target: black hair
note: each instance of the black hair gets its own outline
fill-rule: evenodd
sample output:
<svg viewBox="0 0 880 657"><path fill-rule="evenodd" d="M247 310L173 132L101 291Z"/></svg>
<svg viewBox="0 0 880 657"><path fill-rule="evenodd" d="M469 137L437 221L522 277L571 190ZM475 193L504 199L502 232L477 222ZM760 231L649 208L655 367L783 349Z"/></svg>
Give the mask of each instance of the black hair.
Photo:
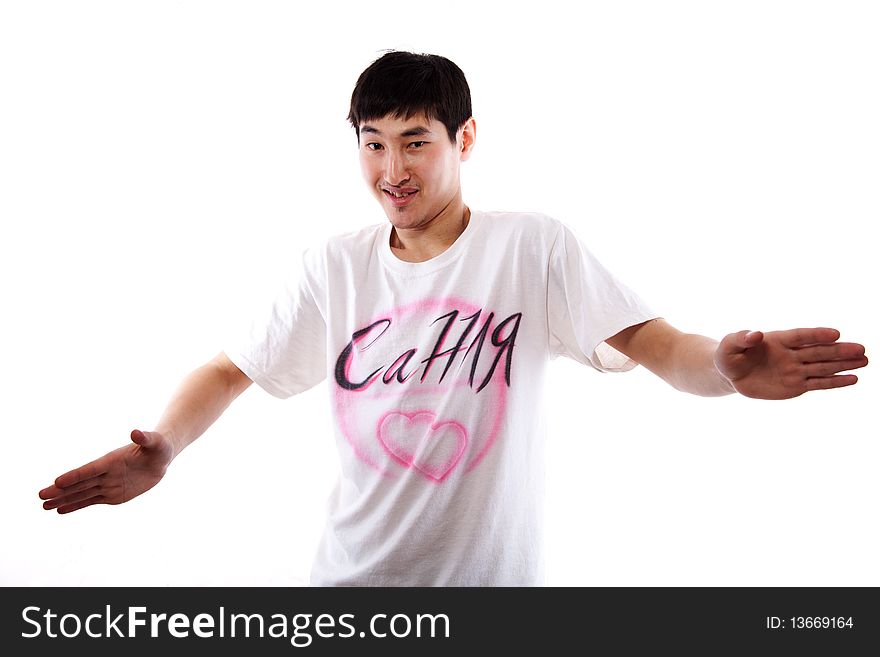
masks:
<svg viewBox="0 0 880 657"><path fill-rule="evenodd" d="M400 51L389 51L376 60L360 74L352 94L348 119L354 128L359 140L359 128L362 123L390 115L396 118L408 118L423 113L429 120L436 119L445 125L450 140L455 143L458 130L472 115L470 90L462 70L451 61L441 56Z"/></svg>

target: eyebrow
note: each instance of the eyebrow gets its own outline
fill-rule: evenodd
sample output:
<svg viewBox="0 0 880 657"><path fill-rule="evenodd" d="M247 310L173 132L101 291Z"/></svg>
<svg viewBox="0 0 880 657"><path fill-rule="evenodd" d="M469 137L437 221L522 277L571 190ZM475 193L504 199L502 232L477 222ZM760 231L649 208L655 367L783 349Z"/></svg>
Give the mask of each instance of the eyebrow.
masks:
<svg viewBox="0 0 880 657"><path fill-rule="evenodd" d="M428 135L432 134L428 128L422 126L418 126L406 130L400 133L400 137L408 137ZM383 135L381 131L374 127L369 125L365 125L360 128L361 133L367 133L379 135Z"/></svg>

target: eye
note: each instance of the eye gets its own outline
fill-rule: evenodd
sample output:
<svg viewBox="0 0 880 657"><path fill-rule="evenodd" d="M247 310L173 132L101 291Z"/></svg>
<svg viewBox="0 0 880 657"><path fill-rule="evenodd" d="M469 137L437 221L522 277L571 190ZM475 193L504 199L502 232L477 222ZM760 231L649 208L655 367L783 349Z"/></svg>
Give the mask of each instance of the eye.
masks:
<svg viewBox="0 0 880 657"><path fill-rule="evenodd" d="M422 147L422 146L428 142L425 141L416 141L410 143L410 147L413 147L417 149Z"/></svg>
<svg viewBox="0 0 880 657"><path fill-rule="evenodd" d="M382 149L382 145L374 142L366 143L365 147L369 150L373 151L377 151Z"/></svg>

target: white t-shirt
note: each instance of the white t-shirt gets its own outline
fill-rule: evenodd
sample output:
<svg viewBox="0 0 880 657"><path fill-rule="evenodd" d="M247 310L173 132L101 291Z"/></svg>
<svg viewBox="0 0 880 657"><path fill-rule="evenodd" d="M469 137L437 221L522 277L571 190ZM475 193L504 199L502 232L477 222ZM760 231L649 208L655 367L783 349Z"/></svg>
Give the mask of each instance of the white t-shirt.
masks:
<svg viewBox="0 0 880 657"><path fill-rule="evenodd" d="M230 360L263 389L283 399L327 380L342 471L328 502L327 523L310 573L312 586L530 586L543 584L544 424L541 411L544 376L549 360L561 354L604 371L626 371L636 363L602 342L625 328L656 317L643 301L604 269L565 225L545 215L474 211L464 232L444 253L423 263L405 263L390 249L390 222L333 238L305 252L301 268L269 307L225 351Z"/></svg>

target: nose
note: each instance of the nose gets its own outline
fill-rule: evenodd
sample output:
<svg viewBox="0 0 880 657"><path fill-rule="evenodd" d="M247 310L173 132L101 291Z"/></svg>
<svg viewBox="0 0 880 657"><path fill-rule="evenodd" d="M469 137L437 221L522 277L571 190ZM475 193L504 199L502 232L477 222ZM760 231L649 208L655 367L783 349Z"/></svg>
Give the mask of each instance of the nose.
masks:
<svg viewBox="0 0 880 657"><path fill-rule="evenodd" d="M385 170L384 174L385 180L389 185L398 186L409 180L410 176L405 156L401 153L389 149L385 163Z"/></svg>

